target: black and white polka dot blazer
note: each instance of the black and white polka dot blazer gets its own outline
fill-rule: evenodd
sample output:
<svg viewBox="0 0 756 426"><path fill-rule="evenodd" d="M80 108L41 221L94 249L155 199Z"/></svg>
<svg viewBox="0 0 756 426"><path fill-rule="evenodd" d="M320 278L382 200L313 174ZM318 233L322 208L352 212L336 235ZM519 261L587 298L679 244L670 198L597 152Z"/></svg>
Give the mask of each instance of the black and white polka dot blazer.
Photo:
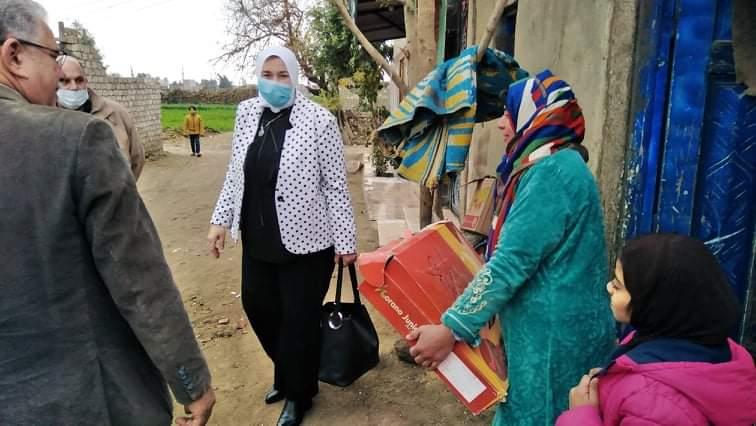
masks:
<svg viewBox="0 0 756 426"><path fill-rule="evenodd" d="M336 118L324 108L298 94L290 116L291 128L286 133L280 163L277 184L275 190L275 200L282 241L287 250L295 254L308 254L334 246L337 254L350 254L356 252L356 231L351 201L347 183L343 144ZM240 217L244 187L244 164L248 147L253 141L263 109L257 97L241 103L237 110L231 157L223 186L210 223L230 228L232 239L238 240Z"/></svg>

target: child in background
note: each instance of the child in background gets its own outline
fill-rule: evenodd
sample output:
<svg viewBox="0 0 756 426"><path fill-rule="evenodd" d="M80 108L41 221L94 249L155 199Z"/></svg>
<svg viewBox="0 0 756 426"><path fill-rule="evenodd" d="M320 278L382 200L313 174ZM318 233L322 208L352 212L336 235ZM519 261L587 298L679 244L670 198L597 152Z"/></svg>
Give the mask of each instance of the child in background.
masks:
<svg viewBox="0 0 756 426"><path fill-rule="evenodd" d="M201 157L202 155L200 151L200 136L204 136L205 130L202 118L197 112L197 107L193 105L189 107L189 113L185 116L183 130L184 135L189 137L192 152L191 156Z"/></svg>
<svg viewBox="0 0 756 426"><path fill-rule="evenodd" d="M629 425L753 425L756 421L756 370L753 359L746 350L727 337L737 326L739 309L725 276L716 259L702 242L681 235L657 234L643 237L628 243L616 265L614 279L606 286L611 298L611 309L617 321L631 324L635 329L614 352L608 365L602 369L591 370L570 393L570 409L558 417L557 426Z"/></svg>

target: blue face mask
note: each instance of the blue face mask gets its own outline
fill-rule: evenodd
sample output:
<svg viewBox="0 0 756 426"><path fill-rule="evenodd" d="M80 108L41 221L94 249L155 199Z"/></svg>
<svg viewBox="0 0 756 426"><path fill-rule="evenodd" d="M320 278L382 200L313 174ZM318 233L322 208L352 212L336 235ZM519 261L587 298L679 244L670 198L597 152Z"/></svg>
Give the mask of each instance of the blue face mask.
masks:
<svg viewBox="0 0 756 426"><path fill-rule="evenodd" d="M85 89L81 90L70 90L60 89L57 91L58 103L59 105L67 109L75 110L82 106L89 98L88 90Z"/></svg>
<svg viewBox="0 0 756 426"><path fill-rule="evenodd" d="M291 99L293 94L293 87L289 85L279 83L268 79L260 78L258 82L258 89L260 94L272 107L277 109L284 108Z"/></svg>

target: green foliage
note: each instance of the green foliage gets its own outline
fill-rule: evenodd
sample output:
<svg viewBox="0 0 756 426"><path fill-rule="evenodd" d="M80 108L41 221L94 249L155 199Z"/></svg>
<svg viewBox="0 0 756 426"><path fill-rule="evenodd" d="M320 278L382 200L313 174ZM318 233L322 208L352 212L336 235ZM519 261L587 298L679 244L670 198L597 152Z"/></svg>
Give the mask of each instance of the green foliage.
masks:
<svg viewBox="0 0 756 426"><path fill-rule="evenodd" d="M236 105L213 104L205 104L203 105L197 105L199 114L201 115L205 124L206 128L215 130L219 132L226 132L233 131L236 111ZM180 131L182 129L185 115L188 113L189 104L163 104L161 107L161 124L163 128L175 129Z"/></svg>
<svg viewBox="0 0 756 426"><path fill-rule="evenodd" d="M341 106L340 104L340 100L338 96L331 96L323 91L322 94L318 96L312 96L311 100L319 104L335 114L337 113Z"/></svg>
<svg viewBox="0 0 756 426"><path fill-rule="evenodd" d="M308 54L312 61L312 65L320 80L326 82L327 87L322 88L331 96L337 96L339 83L343 79L349 79L354 90L360 98L361 107L373 112L377 99L378 93L382 87L382 70L361 46L356 38L344 24L338 11L332 4L325 2L315 6L310 10L311 24L310 36L312 37ZM383 55L389 59L392 51L391 46L385 43L374 46Z"/></svg>
<svg viewBox="0 0 756 426"><path fill-rule="evenodd" d="M383 86L383 82L381 78L380 72L373 74L371 70L359 69L352 75L352 82L359 98L361 110L364 110L373 112L377 101L378 94Z"/></svg>
<svg viewBox="0 0 756 426"><path fill-rule="evenodd" d="M371 163L375 171L376 175L380 177L385 176L392 176L388 172L389 166L394 167L399 166L393 160L391 156L387 155L380 143L374 140L372 147L370 158Z"/></svg>

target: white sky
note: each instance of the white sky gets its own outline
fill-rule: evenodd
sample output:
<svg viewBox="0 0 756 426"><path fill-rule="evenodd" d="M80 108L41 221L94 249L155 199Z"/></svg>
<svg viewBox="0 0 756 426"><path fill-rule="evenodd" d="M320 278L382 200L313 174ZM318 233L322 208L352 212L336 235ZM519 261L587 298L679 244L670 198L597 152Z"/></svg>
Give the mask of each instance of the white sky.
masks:
<svg viewBox="0 0 756 426"><path fill-rule="evenodd" d="M135 75L141 72L168 79L172 82L181 80L183 66L185 79L197 80L216 78L216 73L225 74L237 85L244 76L249 83L252 79L251 69L241 74L234 65L212 64L211 60L220 54L222 45L227 42L224 6L225 0L36 0L47 9L49 23L57 38L58 32L58 22L63 21L69 28L76 19L93 35L109 73L117 73L125 77L130 76L132 67Z"/></svg>

